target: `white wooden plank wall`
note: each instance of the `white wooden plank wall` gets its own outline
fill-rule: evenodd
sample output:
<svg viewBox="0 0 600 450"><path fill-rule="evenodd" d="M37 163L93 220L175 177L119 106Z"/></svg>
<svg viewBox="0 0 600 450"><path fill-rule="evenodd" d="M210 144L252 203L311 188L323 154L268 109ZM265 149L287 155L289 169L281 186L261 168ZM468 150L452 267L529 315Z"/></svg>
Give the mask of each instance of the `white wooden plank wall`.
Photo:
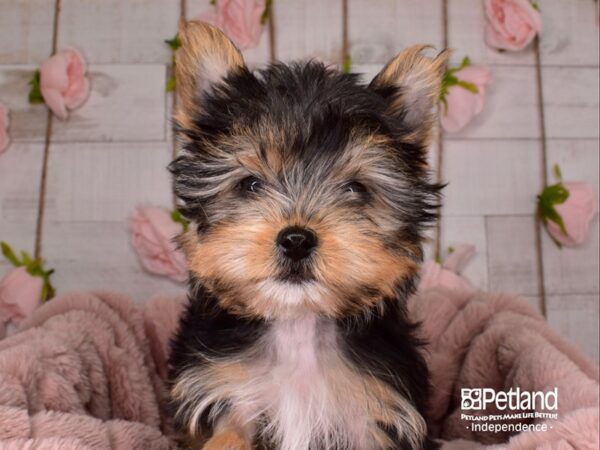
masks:
<svg viewBox="0 0 600 450"><path fill-rule="evenodd" d="M565 178L588 181L598 190L599 169L598 30L596 5L591 0L547 0L541 3L545 27L537 56L535 46L521 53L498 53L484 46L483 1L459 0L274 0L272 24L265 29L258 46L243 53L250 67L261 66L274 57L285 61L314 57L339 66L346 50L351 56L354 70L369 80L389 58L406 46L423 43L454 48L453 62L468 54L473 62L490 65L494 79L483 112L461 133L442 136L441 146L433 145L430 157L432 169L448 183L439 238L428 246L428 256L461 243L473 243L478 253L465 273L478 288L522 294L537 306L546 308L548 319L598 360L599 250L599 227L597 218L586 247L558 250L543 232L539 249L534 212L535 197L555 162L561 165ZM169 120L173 98L164 90L170 53L163 41L175 34L178 17L197 18L210 9L209 0L61 0L56 31L53 22L57 0L1 1L0 7L0 100L12 110L12 148L0 157L0 237L18 248L34 251L44 151L48 151L43 218L39 244L43 255L56 270L55 280L59 291L108 287L125 291L140 301L157 292L180 292L181 286L142 272L130 247L126 220L136 204L172 205L166 166L173 152ZM28 81L33 70L51 53L53 35L59 48L72 45L82 50L88 60L93 89L89 101L66 122L52 120L48 143L46 139L48 120L44 106L27 104ZM0 274L9 268L0 261ZM542 86L538 86L537 71L541 72ZM538 88L543 102L543 123Z"/></svg>

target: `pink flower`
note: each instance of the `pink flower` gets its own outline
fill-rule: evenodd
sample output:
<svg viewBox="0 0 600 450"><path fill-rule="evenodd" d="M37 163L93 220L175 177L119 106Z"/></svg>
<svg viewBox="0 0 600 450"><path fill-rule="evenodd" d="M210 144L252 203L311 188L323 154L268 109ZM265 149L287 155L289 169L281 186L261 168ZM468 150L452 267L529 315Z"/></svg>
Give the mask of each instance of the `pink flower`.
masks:
<svg viewBox="0 0 600 450"><path fill-rule="evenodd" d="M542 29L542 21L540 13L535 9L529 0L486 0L486 13L488 21L485 32L485 38L488 45L497 49L517 51L526 47Z"/></svg>
<svg viewBox="0 0 600 450"><path fill-rule="evenodd" d="M2 153L8 146L10 142L10 138L8 132L9 125L9 121L8 110L4 105L0 104L0 153Z"/></svg>
<svg viewBox="0 0 600 450"><path fill-rule="evenodd" d="M475 253L474 247L470 245L461 245L447 257L443 264L431 261L424 264L421 270L421 278L418 287L419 291L440 287L452 290L469 291L475 290L466 279L458 274Z"/></svg>
<svg viewBox="0 0 600 450"><path fill-rule="evenodd" d="M130 219L129 224L133 246L143 267L148 271L155 274L167 276L177 281L185 281L187 277L187 267L183 253L176 246L175 239L182 231L182 225L173 221L169 212L165 209L153 207L142 208L138 207Z"/></svg>
<svg viewBox="0 0 600 450"><path fill-rule="evenodd" d="M84 103L88 96L90 91L90 84L88 79L85 75L86 71L86 64L81 54L77 51L73 49L65 49L58 52L44 62L40 68L40 87L42 95L46 104L54 114L63 120L67 118L68 114L67 110L72 110L78 108Z"/></svg>
<svg viewBox="0 0 600 450"><path fill-rule="evenodd" d="M548 231L555 240L561 244L568 247L579 245L585 241L588 233L590 223L594 217L597 211L597 201L593 189L589 184L580 182L568 182L563 184L569 193L566 201L554 205L555 210L562 218L567 234L563 233L559 225L552 221L548 220L547 225Z"/></svg>
<svg viewBox="0 0 600 450"><path fill-rule="evenodd" d="M202 19L217 26L241 49L253 48L257 45L264 27L261 23L261 17L265 9L265 0L216 0L216 11L212 11L202 16Z"/></svg>
<svg viewBox="0 0 600 450"><path fill-rule="evenodd" d="M459 84L455 84L450 86L445 97L446 102L443 106L443 113L441 119L442 128L449 132L457 132L463 128L477 115L482 111L484 105L486 88L492 81L491 73L489 67L478 65L468 65L452 74L461 82L467 82L476 88L477 92L473 92Z"/></svg>
<svg viewBox="0 0 600 450"><path fill-rule="evenodd" d="M42 278L28 273L25 267L21 266L14 269L0 281L0 322L4 323L11 321L16 324L31 314L41 303L41 295L44 282Z"/></svg>

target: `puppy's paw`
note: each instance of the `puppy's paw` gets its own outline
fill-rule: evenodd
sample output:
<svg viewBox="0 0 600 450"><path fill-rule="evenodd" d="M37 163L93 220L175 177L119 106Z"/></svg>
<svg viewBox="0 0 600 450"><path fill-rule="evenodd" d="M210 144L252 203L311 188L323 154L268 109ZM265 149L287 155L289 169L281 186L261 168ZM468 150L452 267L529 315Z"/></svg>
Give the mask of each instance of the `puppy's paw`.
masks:
<svg viewBox="0 0 600 450"><path fill-rule="evenodd" d="M241 436L236 431L224 431L215 435L204 445L203 450L251 450L251 446L249 442Z"/></svg>

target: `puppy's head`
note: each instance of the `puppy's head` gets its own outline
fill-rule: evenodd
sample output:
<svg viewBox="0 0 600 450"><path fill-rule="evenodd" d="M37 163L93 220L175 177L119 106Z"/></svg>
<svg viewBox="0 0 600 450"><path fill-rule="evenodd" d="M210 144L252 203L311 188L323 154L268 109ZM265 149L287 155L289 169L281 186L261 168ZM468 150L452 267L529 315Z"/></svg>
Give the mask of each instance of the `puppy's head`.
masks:
<svg viewBox="0 0 600 450"><path fill-rule="evenodd" d="M182 47L178 50L176 68L179 97L175 120L182 153L170 166L182 213L196 225L181 240L193 276L218 295L223 307L234 313L250 317L273 318L311 311L333 317L365 313L385 299L411 289L421 255L422 228L434 219L439 186L429 182L425 151L431 138L435 106L447 57L446 52L433 59L422 55L423 47L409 48L390 61L368 86L360 83L355 75L343 74L318 62L287 65L275 64L253 74L247 69L237 48L216 28L199 22L188 22L180 27Z"/></svg>

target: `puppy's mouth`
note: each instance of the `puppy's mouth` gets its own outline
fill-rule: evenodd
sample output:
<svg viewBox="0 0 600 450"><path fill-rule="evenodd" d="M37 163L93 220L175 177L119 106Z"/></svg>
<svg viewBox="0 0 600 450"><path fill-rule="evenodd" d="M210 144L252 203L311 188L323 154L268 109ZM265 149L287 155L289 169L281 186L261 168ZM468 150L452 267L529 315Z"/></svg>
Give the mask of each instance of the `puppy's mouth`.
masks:
<svg viewBox="0 0 600 450"><path fill-rule="evenodd" d="M282 281L294 284L300 284L304 282L311 281L315 281L315 277L310 268L305 264L289 264L282 268L279 273L277 277L276 277L278 281Z"/></svg>

